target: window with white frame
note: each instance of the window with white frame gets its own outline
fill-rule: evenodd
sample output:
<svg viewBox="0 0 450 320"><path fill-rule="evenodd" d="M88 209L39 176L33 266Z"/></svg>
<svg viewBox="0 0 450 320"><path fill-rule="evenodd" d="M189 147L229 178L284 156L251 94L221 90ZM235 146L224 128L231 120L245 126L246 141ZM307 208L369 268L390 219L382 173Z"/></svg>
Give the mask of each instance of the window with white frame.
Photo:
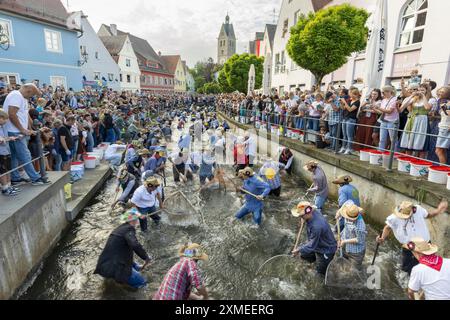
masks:
<svg viewBox="0 0 450 320"><path fill-rule="evenodd" d="M44 30L45 36L45 42L47 51L62 53L63 52L62 43L61 33L60 32L46 29Z"/></svg>
<svg viewBox="0 0 450 320"><path fill-rule="evenodd" d="M294 13L294 26L296 26L298 21L301 14L301 12L302 11L298 10Z"/></svg>
<svg viewBox="0 0 450 320"><path fill-rule="evenodd" d="M19 76L18 74L12 74L0 73L0 79L3 79L3 81L12 86L14 86L18 84Z"/></svg>
<svg viewBox="0 0 450 320"><path fill-rule="evenodd" d="M64 76L51 76L50 78L50 82L53 88L60 87L62 87L67 88L67 84L66 77Z"/></svg>
<svg viewBox="0 0 450 320"><path fill-rule="evenodd" d="M127 67L131 67L131 60L130 59L126 59L126 65Z"/></svg>
<svg viewBox="0 0 450 320"><path fill-rule="evenodd" d="M114 74L110 73L108 73L108 81L114 81Z"/></svg>
<svg viewBox="0 0 450 320"><path fill-rule="evenodd" d="M275 56L275 74L278 74L280 71L280 63L281 65L280 59L280 55L278 52Z"/></svg>
<svg viewBox="0 0 450 320"><path fill-rule="evenodd" d="M401 28L398 46L403 47L415 44L421 43L423 40L427 15L428 4L428 0L413 0L408 3L402 15Z"/></svg>
<svg viewBox="0 0 450 320"><path fill-rule="evenodd" d="M14 40L12 27L12 23L10 20L2 19L0 17L0 27L2 31L2 33L6 35L9 39L9 44L10 46L14 46Z"/></svg>
<svg viewBox="0 0 450 320"><path fill-rule="evenodd" d="M94 72L94 80L100 80L101 74L100 72Z"/></svg>

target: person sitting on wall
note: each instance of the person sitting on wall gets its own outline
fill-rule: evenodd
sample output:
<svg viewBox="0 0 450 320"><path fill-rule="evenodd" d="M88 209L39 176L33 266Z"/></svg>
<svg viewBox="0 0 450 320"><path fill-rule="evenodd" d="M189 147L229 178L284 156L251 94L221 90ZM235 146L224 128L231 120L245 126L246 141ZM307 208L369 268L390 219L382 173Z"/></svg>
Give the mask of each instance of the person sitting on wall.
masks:
<svg viewBox="0 0 450 320"><path fill-rule="evenodd" d="M290 149L288 148L284 148L281 153L280 157L279 158L279 162L284 165L284 170L290 175L292 174L292 170L293 166L292 166L294 158L294 156Z"/></svg>

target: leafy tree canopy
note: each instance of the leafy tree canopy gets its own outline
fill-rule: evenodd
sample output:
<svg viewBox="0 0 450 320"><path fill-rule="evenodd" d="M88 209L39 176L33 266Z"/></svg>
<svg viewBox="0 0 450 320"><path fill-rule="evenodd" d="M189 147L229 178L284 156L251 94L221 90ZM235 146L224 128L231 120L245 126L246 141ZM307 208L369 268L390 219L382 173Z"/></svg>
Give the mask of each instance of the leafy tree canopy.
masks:
<svg viewBox="0 0 450 320"><path fill-rule="evenodd" d="M297 65L309 71L315 76L317 84L321 84L324 76L335 71L344 65L351 54L365 49L367 42L368 29L365 25L369 15L367 11L344 3L343 5L333 6L308 15L300 15L297 25L291 28L291 35L287 45L287 51L289 55Z"/></svg>

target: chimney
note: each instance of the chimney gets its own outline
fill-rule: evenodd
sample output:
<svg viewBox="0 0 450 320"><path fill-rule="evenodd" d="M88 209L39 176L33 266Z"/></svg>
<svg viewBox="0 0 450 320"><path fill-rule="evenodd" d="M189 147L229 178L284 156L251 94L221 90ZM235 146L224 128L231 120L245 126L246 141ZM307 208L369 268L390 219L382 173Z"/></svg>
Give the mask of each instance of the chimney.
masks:
<svg viewBox="0 0 450 320"><path fill-rule="evenodd" d="M111 24L110 27L111 34L114 36L115 36L119 35L117 33L117 25L115 24Z"/></svg>

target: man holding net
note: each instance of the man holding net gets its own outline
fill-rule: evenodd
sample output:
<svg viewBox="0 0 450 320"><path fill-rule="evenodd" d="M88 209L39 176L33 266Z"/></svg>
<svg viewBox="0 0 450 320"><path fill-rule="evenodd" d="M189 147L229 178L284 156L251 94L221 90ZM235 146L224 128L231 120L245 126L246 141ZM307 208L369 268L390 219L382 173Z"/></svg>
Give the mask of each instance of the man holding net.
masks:
<svg viewBox="0 0 450 320"><path fill-rule="evenodd" d="M298 206L291 211L293 216L302 219L306 222L307 229L308 241L292 251L293 256L300 254L300 258L310 263L316 263L316 271L319 276L325 276L327 268L334 256L337 249L337 243L330 226L318 209L309 202L304 201L299 203Z"/></svg>

